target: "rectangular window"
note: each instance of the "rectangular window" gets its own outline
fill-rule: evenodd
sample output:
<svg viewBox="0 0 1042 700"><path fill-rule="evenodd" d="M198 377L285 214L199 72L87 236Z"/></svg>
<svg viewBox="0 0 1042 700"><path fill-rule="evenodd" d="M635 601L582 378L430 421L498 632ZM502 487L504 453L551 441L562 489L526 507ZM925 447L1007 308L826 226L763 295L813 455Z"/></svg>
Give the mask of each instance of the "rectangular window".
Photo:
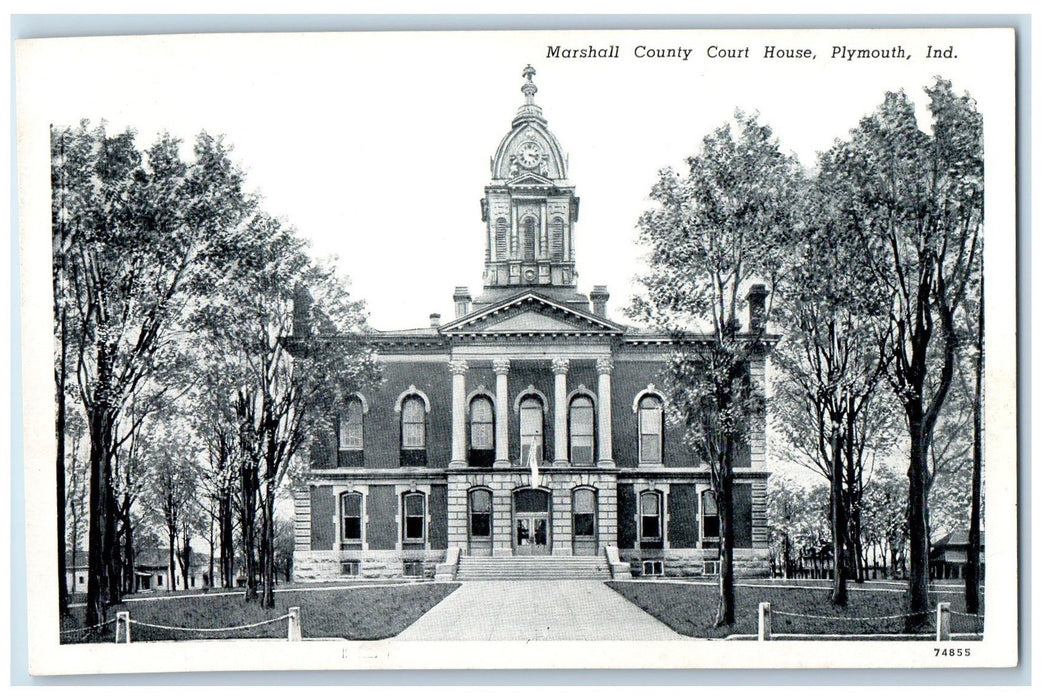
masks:
<svg viewBox="0 0 1042 700"><path fill-rule="evenodd" d="M403 575L407 577L413 577L422 578L424 574L423 569L423 561L403 561Z"/></svg>
<svg viewBox="0 0 1042 700"><path fill-rule="evenodd" d="M477 490L470 493L471 525L471 536L478 538L487 538L491 536L491 496L490 492L483 490Z"/></svg>
<svg viewBox="0 0 1042 700"><path fill-rule="evenodd" d="M715 495L712 491L708 490L703 492L703 539L712 540L718 539L720 531L719 524L719 519Z"/></svg>
<svg viewBox="0 0 1042 700"><path fill-rule="evenodd" d="M360 575L360 561L341 561L341 576L356 577Z"/></svg>
<svg viewBox="0 0 1042 700"><path fill-rule="evenodd" d="M641 495L640 503L641 509L641 540L662 540L661 514L661 500L660 495L656 492L649 492Z"/></svg>
<svg viewBox="0 0 1042 700"><path fill-rule="evenodd" d="M341 541L360 541L362 537L362 495L358 493L343 493L341 497Z"/></svg>
<svg viewBox="0 0 1042 700"><path fill-rule="evenodd" d="M404 495L403 502L403 516L404 540L409 541L423 541L425 528L425 496L421 493L412 493Z"/></svg>
<svg viewBox="0 0 1042 700"><path fill-rule="evenodd" d="M579 489L573 493L573 532L576 537L593 537L595 533L595 522L596 500L595 492L588 489Z"/></svg>
<svg viewBox="0 0 1042 700"><path fill-rule="evenodd" d="M703 563L703 575L719 575L719 560L705 560Z"/></svg>
<svg viewBox="0 0 1042 700"><path fill-rule="evenodd" d="M663 562L659 560L646 560L642 562L642 572L644 576L662 576L664 571Z"/></svg>

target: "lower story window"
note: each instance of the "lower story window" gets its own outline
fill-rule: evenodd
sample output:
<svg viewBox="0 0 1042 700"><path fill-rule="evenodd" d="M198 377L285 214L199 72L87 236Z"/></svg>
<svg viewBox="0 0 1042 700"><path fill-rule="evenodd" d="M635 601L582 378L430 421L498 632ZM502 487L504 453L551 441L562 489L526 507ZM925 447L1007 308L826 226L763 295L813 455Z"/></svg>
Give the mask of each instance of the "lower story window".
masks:
<svg viewBox="0 0 1042 700"><path fill-rule="evenodd" d="M403 540L408 541L423 541L424 537L425 511L425 497L423 493L408 493L403 496Z"/></svg>
<svg viewBox="0 0 1042 700"><path fill-rule="evenodd" d="M650 491L641 494L640 501L640 519L641 529L640 536L642 541L662 541L662 501L660 492Z"/></svg>
<svg viewBox="0 0 1042 700"><path fill-rule="evenodd" d="M403 561L403 575L407 577L423 577L423 561Z"/></svg>
<svg viewBox="0 0 1042 700"><path fill-rule="evenodd" d="M491 492L484 490L470 491L470 532L472 537L481 538L487 538L491 536Z"/></svg>
<svg viewBox="0 0 1042 700"><path fill-rule="evenodd" d="M716 498L712 490L705 490L702 495L702 507L703 517L702 521L703 533L703 539L708 540L715 540L719 539L720 529Z"/></svg>
<svg viewBox="0 0 1042 700"><path fill-rule="evenodd" d="M707 560L703 562L703 575L719 575L719 560Z"/></svg>
<svg viewBox="0 0 1042 700"><path fill-rule="evenodd" d="M353 577L360 575L360 561L341 561L341 575Z"/></svg>
<svg viewBox="0 0 1042 700"><path fill-rule="evenodd" d="M663 562L659 560L646 560L642 562L642 572L644 576L662 576L664 571Z"/></svg>

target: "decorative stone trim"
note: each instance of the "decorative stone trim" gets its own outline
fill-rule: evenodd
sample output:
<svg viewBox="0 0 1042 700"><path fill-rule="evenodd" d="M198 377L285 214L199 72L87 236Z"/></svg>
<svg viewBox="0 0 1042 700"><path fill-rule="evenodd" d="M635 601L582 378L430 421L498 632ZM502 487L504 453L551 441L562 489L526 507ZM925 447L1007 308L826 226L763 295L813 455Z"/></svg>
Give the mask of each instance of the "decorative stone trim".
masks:
<svg viewBox="0 0 1042 700"><path fill-rule="evenodd" d="M611 375L614 366L612 358L608 357L597 358L596 367L598 374L604 374Z"/></svg>
<svg viewBox="0 0 1042 700"><path fill-rule="evenodd" d="M493 368L496 375L505 375L509 373L510 365L510 360L505 358L498 358L493 360Z"/></svg>
<svg viewBox="0 0 1042 700"><path fill-rule="evenodd" d="M408 388L399 395L395 404L395 410L397 413L401 413L402 405L405 399L411 395L415 395L420 397L424 403L425 408L425 412L429 413L431 410L431 402L425 393L414 385L410 384Z"/></svg>
<svg viewBox="0 0 1042 700"><path fill-rule="evenodd" d="M548 415L549 411L549 401L545 395L531 384L526 388L517 394L513 406L514 413L520 414L520 405L522 401L526 396L533 395L537 396L542 402L542 406L544 415Z"/></svg>
<svg viewBox="0 0 1042 700"><path fill-rule="evenodd" d="M555 375L562 374L567 374L570 363L569 359L565 358L554 358L551 363L552 370Z"/></svg>
<svg viewBox="0 0 1042 700"><path fill-rule="evenodd" d="M468 368L467 360L452 360L447 364L452 375L465 375Z"/></svg>
<svg viewBox="0 0 1042 700"><path fill-rule="evenodd" d="M635 414L639 411L639 402L646 396L653 396L659 399L662 403L665 409L666 399L662 392L656 388L654 384L649 384L646 388L638 392L634 398L632 405L632 409Z"/></svg>

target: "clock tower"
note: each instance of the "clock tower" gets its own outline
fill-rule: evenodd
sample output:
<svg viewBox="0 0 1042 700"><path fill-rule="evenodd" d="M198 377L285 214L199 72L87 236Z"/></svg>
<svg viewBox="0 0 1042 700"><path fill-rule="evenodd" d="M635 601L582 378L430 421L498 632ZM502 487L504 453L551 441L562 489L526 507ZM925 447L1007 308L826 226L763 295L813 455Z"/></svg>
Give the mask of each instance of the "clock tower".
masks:
<svg viewBox="0 0 1042 700"><path fill-rule="evenodd" d="M491 160L491 181L485 188L485 196L481 201L482 219L486 226L484 292L475 302L476 307L491 303L525 288L534 288L568 305L588 306L588 298L577 293L574 259L574 225L578 217L578 200L574 186L567 180L567 160L556 138L549 130L541 109L534 101L537 88L532 79L536 71L529 64L522 73L524 101L513 120L511 129L502 140Z"/></svg>

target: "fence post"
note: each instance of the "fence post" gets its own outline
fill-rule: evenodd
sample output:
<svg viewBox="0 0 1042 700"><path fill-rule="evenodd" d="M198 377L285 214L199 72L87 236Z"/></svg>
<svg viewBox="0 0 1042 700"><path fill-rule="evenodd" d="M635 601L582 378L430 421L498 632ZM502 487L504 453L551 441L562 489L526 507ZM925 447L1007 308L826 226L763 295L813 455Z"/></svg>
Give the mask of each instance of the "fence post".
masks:
<svg viewBox="0 0 1042 700"><path fill-rule="evenodd" d="M300 622L300 607L289 607L288 632L288 641L293 642L297 642L302 641L302 636Z"/></svg>
<svg viewBox="0 0 1042 700"><path fill-rule="evenodd" d="M936 616L936 641L947 641L951 639L951 614L949 602L939 602L937 607Z"/></svg>
<svg viewBox="0 0 1042 700"><path fill-rule="evenodd" d="M770 602L759 602L758 623L758 641L767 641L771 640L772 633L771 606Z"/></svg>
<svg viewBox="0 0 1042 700"><path fill-rule="evenodd" d="M120 643L120 634L121 628L124 632L124 643L130 644L131 640L130 623L130 616L129 611L117 611L115 637L115 643Z"/></svg>

